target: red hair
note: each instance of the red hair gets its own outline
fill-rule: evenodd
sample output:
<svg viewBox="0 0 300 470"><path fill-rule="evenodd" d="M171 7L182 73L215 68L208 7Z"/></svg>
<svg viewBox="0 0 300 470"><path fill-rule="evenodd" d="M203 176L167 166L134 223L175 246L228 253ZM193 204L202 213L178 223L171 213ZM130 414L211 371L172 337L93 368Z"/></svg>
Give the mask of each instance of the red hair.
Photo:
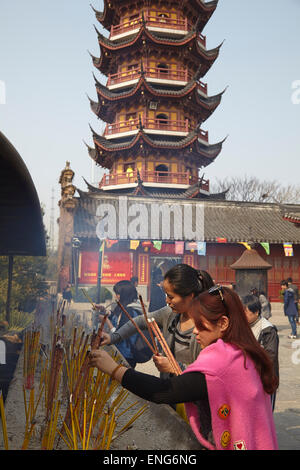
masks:
<svg viewBox="0 0 300 470"><path fill-rule="evenodd" d="M259 374L265 391L270 394L274 393L278 386L278 379L275 374L274 367L271 359L256 339L249 325L244 309L244 307L238 295L232 290L222 286L223 301L218 290L211 294L207 291L203 292L194 299L193 304L194 307L192 316L195 323L196 327L203 328L200 316L204 316L206 320L213 324L217 322L219 318L225 315L229 318L229 325L222 335L223 341L234 345L243 351L245 358L248 356L252 359Z"/></svg>

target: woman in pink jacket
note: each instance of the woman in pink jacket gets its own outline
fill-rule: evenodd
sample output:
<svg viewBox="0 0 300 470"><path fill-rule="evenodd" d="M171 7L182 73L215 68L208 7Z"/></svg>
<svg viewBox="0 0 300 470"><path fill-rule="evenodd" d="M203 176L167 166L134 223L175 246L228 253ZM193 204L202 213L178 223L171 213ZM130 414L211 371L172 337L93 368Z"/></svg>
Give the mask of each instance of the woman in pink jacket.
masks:
<svg viewBox="0 0 300 470"><path fill-rule="evenodd" d="M273 371L273 366L269 357L256 340L250 328L240 299L234 291L220 286L214 286L208 291L202 293L193 301L189 313L195 324L194 334L202 349L198 357L181 375L163 379L144 374L116 363L104 350L91 351L90 365L107 373L121 383L124 388L145 399L157 403L184 403L190 424L198 440L205 448L213 450L276 450L278 446L271 405L270 394L274 393L278 385L278 380Z"/></svg>

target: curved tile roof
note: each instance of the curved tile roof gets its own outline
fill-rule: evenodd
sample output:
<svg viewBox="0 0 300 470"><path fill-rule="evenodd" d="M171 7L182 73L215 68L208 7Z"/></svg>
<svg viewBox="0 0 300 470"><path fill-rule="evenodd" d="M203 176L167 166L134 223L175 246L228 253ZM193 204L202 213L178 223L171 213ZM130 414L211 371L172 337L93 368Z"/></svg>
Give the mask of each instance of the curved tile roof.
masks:
<svg viewBox="0 0 300 470"><path fill-rule="evenodd" d="M40 204L35 187L29 172L24 162L18 152L4 135L0 131L0 255L9 255L46 256L46 248L45 235Z"/></svg>
<svg viewBox="0 0 300 470"><path fill-rule="evenodd" d="M251 203L222 200L214 199L201 199L200 203L204 206L204 234L206 242L215 243L221 238L226 238L228 243L236 243L250 241L257 243L264 242L268 242L271 244L281 244L287 242L294 244L300 244L300 230L293 224L283 219L280 205L265 203ZM97 223L96 212L98 205L102 202L107 202L110 198L116 205L118 200L118 196L122 194L128 196L129 203L137 201L140 202L141 198L124 193L107 194L104 190L102 193L86 193L80 192L79 204L75 216L75 231L77 236L88 237L96 237L95 228ZM169 190L169 194L163 193L159 198L158 193L153 193L153 197L149 198L142 198L143 202L152 201L174 204L174 200L178 203L188 201L196 205L198 200L185 198L181 196L173 196Z"/></svg>

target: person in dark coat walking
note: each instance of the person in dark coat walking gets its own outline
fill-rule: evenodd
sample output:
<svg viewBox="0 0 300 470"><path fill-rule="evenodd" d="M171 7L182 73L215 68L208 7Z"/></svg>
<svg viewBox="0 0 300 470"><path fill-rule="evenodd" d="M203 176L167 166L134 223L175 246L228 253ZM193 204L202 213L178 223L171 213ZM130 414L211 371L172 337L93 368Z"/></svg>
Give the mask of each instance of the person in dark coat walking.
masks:
<svg viewBox="0 0 300 470"><path fill-rule="evenodd" d="M289 338L294 339L298 338L297 337L297 328L296 323L298 315L298 313L295 304L294 297L294 293L293 288L289 287L288 282L284 280L284 281L281 282L281 287L284 292L284 314L288 317L292 330L291 335L289 335Z"/></svg>
<svg viewBox="0 0 300 470"><path fill-rule="evenodd" d="M163 289L162 288L163 276L160 270L159 270L154 273L151 285L150 294L150 302L148 311L151 312L158 310L166 306L166 295Z"/></svg>
<svg viewBox="0 0 300 470"><path fill-rule="evenodd" d="M297 323L299 323L299 310L298 306L299 296L299 291L297 285L293 284L293 282L292 278L288 278L287 280L288 284L289 287L293 289L294 293L294 300L297 312Z"/></svg>

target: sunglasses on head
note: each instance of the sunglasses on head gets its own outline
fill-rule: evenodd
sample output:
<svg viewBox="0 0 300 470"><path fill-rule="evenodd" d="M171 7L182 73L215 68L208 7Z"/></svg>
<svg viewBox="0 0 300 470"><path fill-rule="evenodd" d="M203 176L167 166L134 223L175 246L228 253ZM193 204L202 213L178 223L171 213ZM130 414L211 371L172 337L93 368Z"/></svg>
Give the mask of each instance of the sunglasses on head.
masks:
<svg viewBox="0 0 300 470"><path fill-rule="evenodd" d="M225 302L224 296L223 289L221 285L217 284L209 289L208 292L211 295L219 295L224 306L226 313L227 315L228 313L228 311L227 306Z"/></svg>
<svg viewBox="0 0 300 470"><path fill-rule="evenodd" d="M223 290L222 286L218 284L212 287L208 290L208 293L212 295L217 294L219 294L221 298L222 301L224 301Z"/></svg>

